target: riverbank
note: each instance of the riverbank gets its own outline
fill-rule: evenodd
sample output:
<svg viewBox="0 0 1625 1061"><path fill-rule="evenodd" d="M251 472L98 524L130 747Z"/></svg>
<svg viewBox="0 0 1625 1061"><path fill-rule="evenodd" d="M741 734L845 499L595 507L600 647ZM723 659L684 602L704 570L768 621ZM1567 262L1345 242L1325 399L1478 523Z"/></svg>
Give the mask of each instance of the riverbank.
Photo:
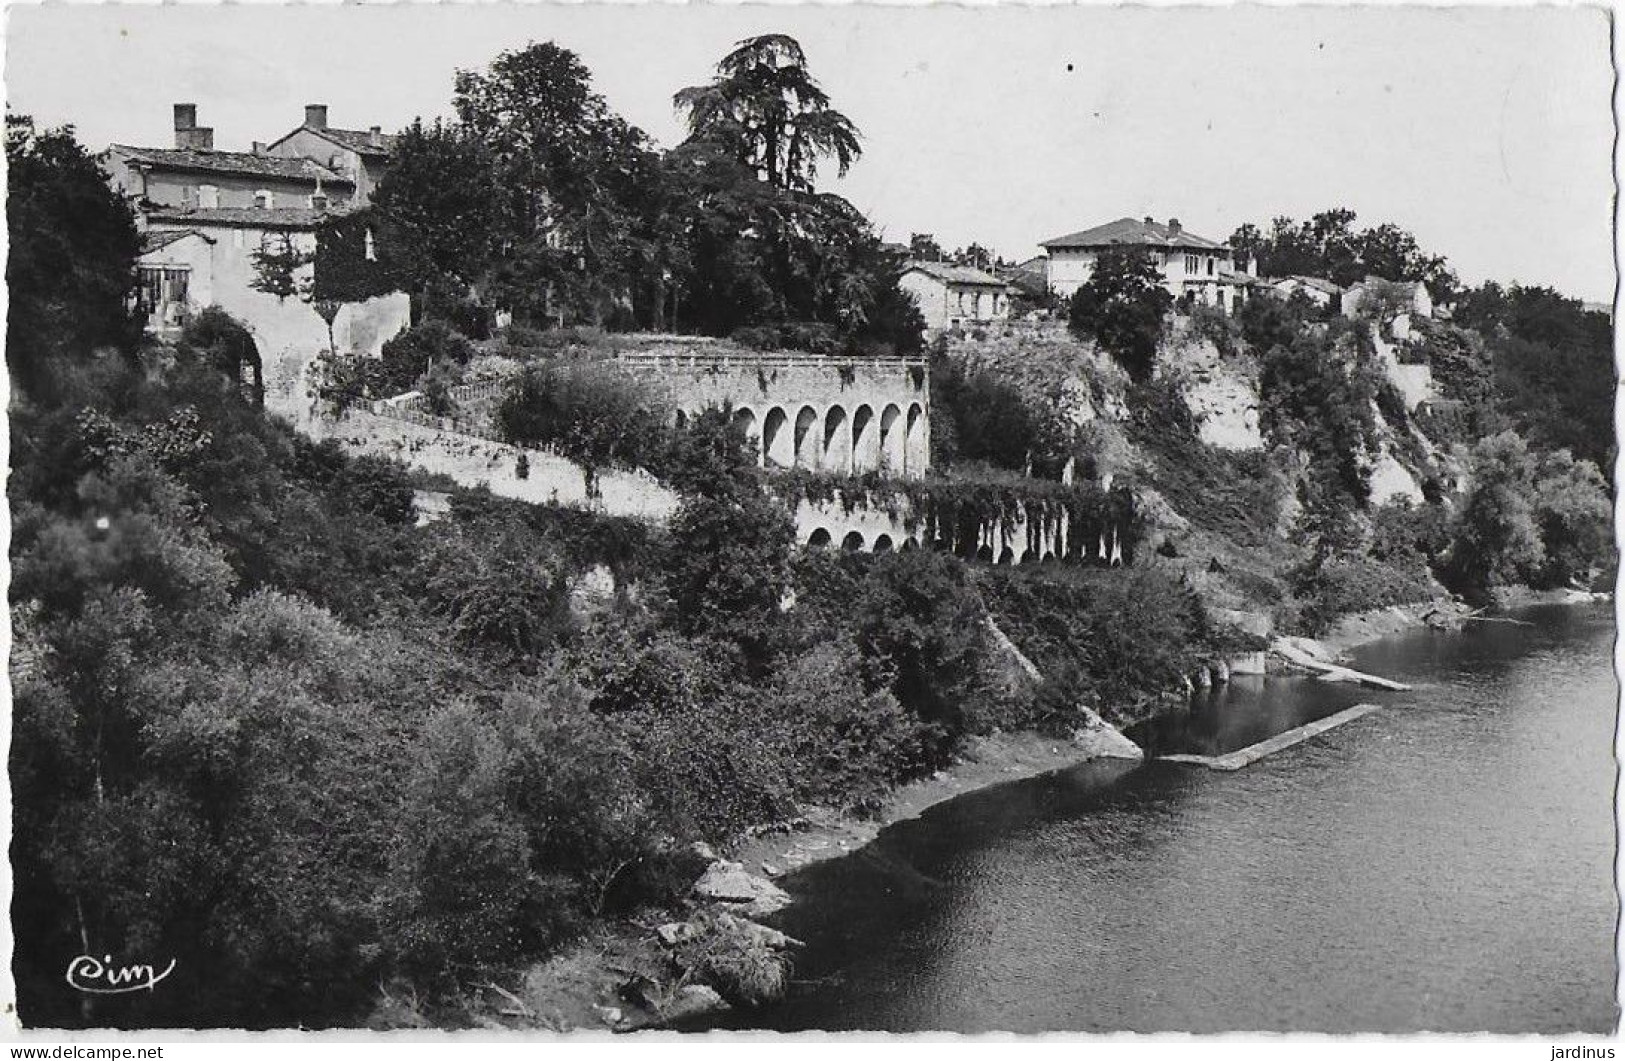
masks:
<svg viewBox="0 0 1625 1061"><path fill-rule="evenodd" d="M1440 598L1434 600L1394 606L1344 616L1336 621L1325 634L1311 640L1335 657L1369 642L1422 626L1432 626L1441 630L1456 629L1462 624L1477 618L1494 618L1480 615L1480 611L1455 598ZM1507 586L1493 590L1492 609L1498 611L1543 604L1582 604L1608 600L1612 595L1568 588L1537 590L1524 586Z"/></svg>
<svg viewBox="0 0 1625 1061"><path fill-rule="evenodd" d="M723 919L758 951L757 960L774 961L797 944L750 919L766 915L788 896L764 903L728 902L697 894L681 909L649 910L629 921L601 926L562 954L471 989L450 1012L426 1013L407 998L383 992L368 1025L381 1030L454 1026L510 1030L625 1032L666 1027L727 1008L721 996L689 971L678 968L678 952L690 926ZM971 738L950 765L934 774L894 789L877 809L866 815L814 807L797 819L762 827L715 852L722 859L712 865L738 875L748 874L766 885L815 863L852 854L873 840L883 828L918 816L934 806L972 792L1066 769L1101 756L1101 742L1086 731L1075 740L1044 737L1033 732L997 732Z"/></svg>
<svg viewBox="0 0 1625 1061"><path fill-rule="evenodd" d="M467 1002L455 1021L430 1021L512 1029L631 1031L684 1025L726 1008L726 1001L693 970L682 967L681 939L692 925L704 925L722 915L745 937L771 941L759 948L758 959L781 965L787 977L798 943L755 923L791 900L775 885L813 865L859 852L887 827L917 817L933 807L969 793L1070 768L1100 756L1100 743L1085 732L1076 742L1027 732L997 733L972 738L948 767L891 791L879 807L865 814L813 808L794 820L759 827L716 852L719 869L774 895L769 903L740 899L732 902L696 894L678 908L646 911L631 921L604 926L562 955L515 972L515 982L488 985ZM1458 628L1473 612L1459 601L1441 600L1346 616L1317 642L1333 656L1370 641L1424 625ZM1525 593L1503 605L1576 601L1575 593ZM380 1026L414 1026L398 1019L380 1019Z"/></svg>
<svg viewBox="0 0 1625 1061"><path fill-rule="evenodd" d="M972 738L951 765L929 777L895 788L875 813L861 817L850 813L816 812L788 826L782 826L740 843L727 854L752 872L775 878L825 859L843 856L866 845L885 827L916 817L937 804L992 785L1032 778L1100 757L1098 750L1085 744L1028 732L996 733Z"/></svg>

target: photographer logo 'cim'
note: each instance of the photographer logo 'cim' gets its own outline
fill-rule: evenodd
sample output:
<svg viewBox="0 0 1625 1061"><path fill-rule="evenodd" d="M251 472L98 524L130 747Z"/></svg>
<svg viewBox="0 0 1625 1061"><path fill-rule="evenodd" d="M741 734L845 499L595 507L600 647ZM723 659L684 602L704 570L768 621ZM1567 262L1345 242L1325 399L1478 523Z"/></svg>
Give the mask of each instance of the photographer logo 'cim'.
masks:
<svg viewBox="0 0 1625 1061"><path fill-rule="evenodd" d="M141 964L114 966L111 955L105 955L100 960L90 955L79 955L68 964L65 980L70 986L82 992L94 994L120 994L143 990L150 991L174 970L176 962L173 958L160 973L153 965Z"/></svg>

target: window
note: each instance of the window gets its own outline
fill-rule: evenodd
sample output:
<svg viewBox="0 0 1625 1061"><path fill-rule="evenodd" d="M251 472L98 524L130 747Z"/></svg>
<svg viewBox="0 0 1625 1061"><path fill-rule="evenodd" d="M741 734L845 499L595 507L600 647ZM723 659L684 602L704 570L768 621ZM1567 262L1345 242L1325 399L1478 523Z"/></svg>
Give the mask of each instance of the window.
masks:
<svg viewBox="0 0 1625 1061"><path fill-rule="evenodd" d="M258 209L270 209L273 204L273 198L272 193L268 190L261 189L254 192L254 207Z"/></svg>
<svg viewBox="0 0 1625 1061"><path fill-rule="evenodd" d="M1187 275L1194 275L1198 273L1199 269L1199 260L1197 255L1188 253L1185 256L1185 271Z"/></svg>
<svg viewBox="0 0 1625 1061"><path fill-rule="evenodd" d="M1207 267L1206 271L1208 276L1215 276L1216 260L1209 256L1206 263Z"/></svg>
<svg viewBox="0 0 1625 1061"><path fill-rule="evenodd" d="M137 282L136 303L139 310L149 318L151 324L161 327L177 325L183 321L188 297L189 269L185 267L152 267L144 266L137 269Z"/></svg>

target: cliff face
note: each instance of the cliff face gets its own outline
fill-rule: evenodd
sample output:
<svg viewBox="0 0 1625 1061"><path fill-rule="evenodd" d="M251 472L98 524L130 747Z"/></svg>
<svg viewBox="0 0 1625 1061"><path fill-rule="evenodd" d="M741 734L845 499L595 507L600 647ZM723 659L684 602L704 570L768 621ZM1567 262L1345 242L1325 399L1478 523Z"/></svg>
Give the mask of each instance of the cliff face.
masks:
<svg viewBox="0 0 1625 1061"><path fill-rule="evenodd" d="M1263 634L1288 591L1286 573L1303 555L1295 522L1301 511L1300 489L1309 471L1309 453L1268 439L1263 430L1262 357L1231 330L1226 334L1212 322L1177 315L1170 319L1149 386L1134 386L1120 367L1091 343L1073 338L1060 321L1016 326L985 338L951 340L946 353L968 369L989 371L1019 389L1030 406L1079 428L1089 460L1079 462L1105 483L1132 482L1148 530L1143 562L1175 566L1222 620ZM1419 409L1436 398L1430 369L1409 351L1406 340L1375 333L1364 354L1355 354L1351 344L1335 347L1327 356L1366 358L1384 395L1372 404L1374 446L1361 460L1369 479L1372 506L1399 499L1425 505L1424 485L1430 478L1450 482L1456 462L1433 445L1413 421Z"/></svg>

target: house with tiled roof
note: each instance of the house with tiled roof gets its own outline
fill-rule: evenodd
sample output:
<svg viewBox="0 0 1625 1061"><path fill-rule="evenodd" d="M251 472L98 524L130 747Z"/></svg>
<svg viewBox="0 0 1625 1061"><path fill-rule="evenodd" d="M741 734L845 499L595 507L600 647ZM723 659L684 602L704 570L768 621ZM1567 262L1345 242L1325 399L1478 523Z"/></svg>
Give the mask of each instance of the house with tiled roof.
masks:
<svg viewBox="0 0 1625 1061"><path fill-rule="evenodd" d="M1165 287L1177 298L1233 309L1243 301L1251 284L1250 275L1236 268L1230 248L1226 244L1186 231L1176 218L1162 225L1149 216L1142 219L1124 218L1041 242L1048 256L1047 273L1051 288L1063 298L1068 298L1092 276L1096 260L1103 251L1114 248L1141 248L1147 252L1162 271Z"/></svg>
<svg viewBox="0 0 1625 1061"><path fill-rule="evenodd" d="M145 313L150 331L171 334L205 306L219 306L243 322L254 335L263 356L291 350L308 353L327 347L327 323L300 298L280 298L257 289L259 253L270 249L314 252L322 225L357 208L355 177L307 157L273 154L257 141L249 152L216 150L212 128L198 126L196 104L174 104L174 146L161 148L113 144L102 158L112 184L134 208L144 243L137 262L137 306ZM391 295L343 307L333 329L340 348L377 354L383 341L404 327L409 313L406 295Z"/></svg>
<svg viewBox="0 0 1625 1061"><path fill-rule="evenodd" d="M366 130L347 130L328 125L328 107L324 104L310 104L305 107L304 120L300 126L269 144L266 150L270 155L294 159L305 159L342 174L352 183L356 202L368 202L395 148L396 136L382 132L381 126L373 126Z"/></svg>
<svg viewBox="0 0 1625 1061"><path fill-rule="evenodd" d="M313 210L334 202L348 202L354 195L354 180L308 159L274 156L263 151L239 152L214 149L212 128L198 126L196 104L174 104L174 146L165 148L112 144L104 155L104 164L116 188L141 211L152 208L193 209L298 207Z"/></svg>
<svg viewBox="0 0 1625 1061"><path fill-rule="evenodd" d="M908 263L899 281L899 287L913 295L931 332L988 325L1008 320L1012 288L1006 281L975 268L942 262L916 260Z"/></svg>
<svg viewBox="0 0 1625 1061"><path fill-rule="evenodd" d="M1339 285L1323 278L1303 275L1293 275L1268 281L1269 288L1279 297L1289 298L1294 294L1300 294L1318 306L1336 309L1342 297L1344 289Z"/></svg>

